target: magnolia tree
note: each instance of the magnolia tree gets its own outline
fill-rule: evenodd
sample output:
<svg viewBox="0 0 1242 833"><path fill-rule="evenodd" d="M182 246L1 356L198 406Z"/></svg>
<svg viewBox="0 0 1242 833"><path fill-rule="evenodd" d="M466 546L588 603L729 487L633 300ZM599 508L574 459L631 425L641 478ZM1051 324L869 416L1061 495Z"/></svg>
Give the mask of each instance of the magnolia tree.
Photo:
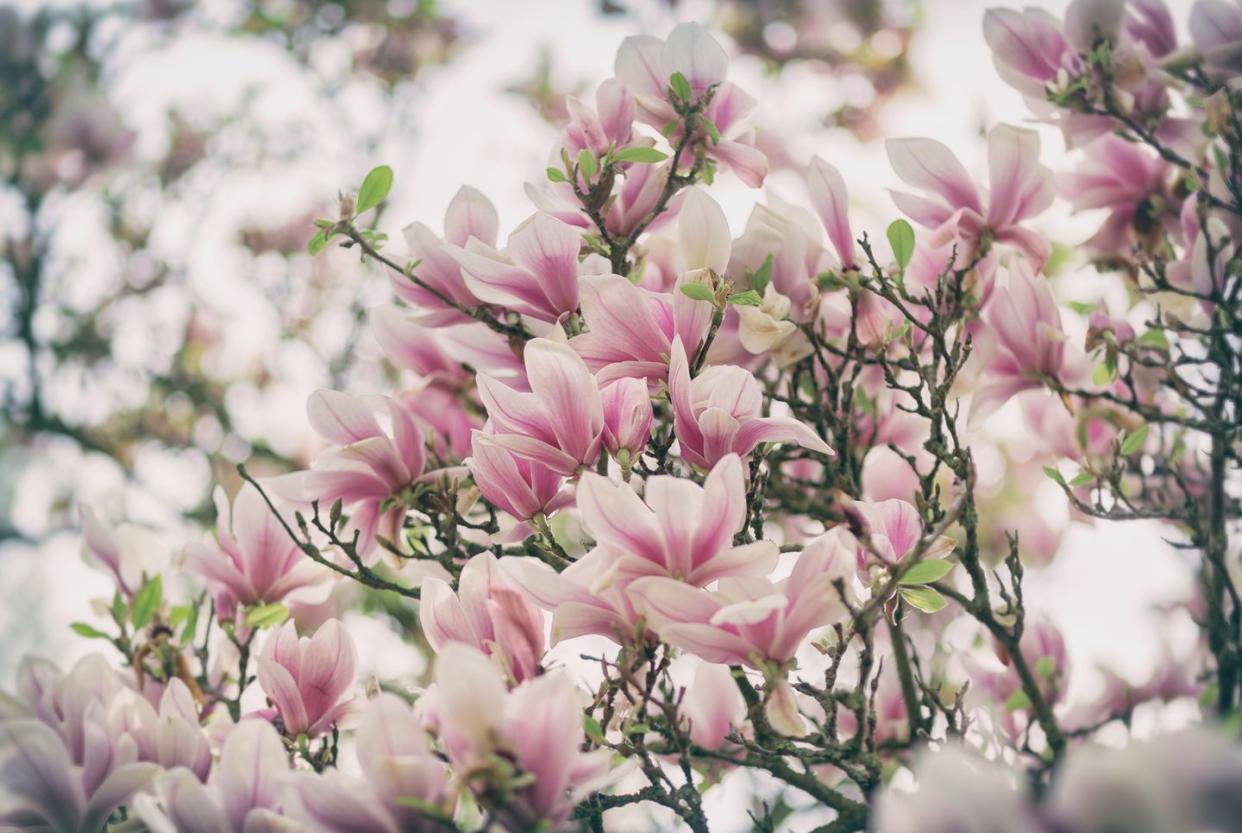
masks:
<svg viewBox="0 0 1242 833"><path fill-rule="evenodd" d="M174 562L83 509L85 552L114 578L117 592L74 630L111 645L66 671L29 659L2 711L5 829L73 831L540 831L629 829L883 831L1236 831L1242 808L1242 752L1233 742L1242 694L1242 607L1238 600L1239 408L1242 403L1242 283L1232 237L1242 225L1241 6L1199 0L1184 44L1160 0L1076 2L1062 21L1037 11L992 10L982 23L998 69L1040 120L1059 126L1082 166L1056 174L1042 164L1036 133L1004 124L988 133L987 183L975 182L951 150L929 137L889 140L897 220L872 234L851 219L843 172L818 157L805 166L805 201L767 197L736 235L710 191L717 176L760 187L768 167L746 119L755 101L728 80L725 50L696 24L625 41L593 99L567 102L571 119L530 197L533 213L500 243L497 213L482 192L464 186L448 207L442 233L414 223L399 247L364 222L393 186L389 168L377 167L310 239L311 253L341 244L386 271L396 302L370 312L370 327L399 381L385 393L314 392L307 415L325 446L308 471L268 478L241 468L245 486L218 502L215 530ZM1138 682L1112 675L1096 702L1068 704L1066 638L1024 598L1024 579L1055 556L1059 531L1033 504L1032 472L1042 468L1077 522L1155 519L1197 580L1180 613L1201 638ZM1105 209L1083 248L1112 291L1108 306L1059 305L1047 274L1053 247L1031 224L1059 195L1077 209ZM429 663L426 675L357 677L357 649L340 616L387 619ZM1205 727L1128 742L1132 715L1176 699L1201 706ZM1000 409L1027 424L1020 442L996 440L992 416Z"/></svg>

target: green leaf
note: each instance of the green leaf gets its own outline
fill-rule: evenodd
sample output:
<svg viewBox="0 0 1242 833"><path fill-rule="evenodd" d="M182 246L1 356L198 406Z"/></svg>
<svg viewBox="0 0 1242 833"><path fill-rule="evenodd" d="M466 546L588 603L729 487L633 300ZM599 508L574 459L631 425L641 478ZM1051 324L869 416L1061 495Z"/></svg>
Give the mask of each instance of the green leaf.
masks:
<svg viewBox="0 0 1242 833"><path fill-rule="evenodd" d="M583 726L586 736L592 741L596 743L603 743L605 739L604 733L601 724L593 716L584 714L583 719Z"/></svg>
<svg viewBox="0 0 1242 833"><path fill-rule="evenodd" d="M651 164L658 163L668 158L667 154L652 147L635 146L621 149L612 154L613 161L620 163L630 163Z"/></svg>
<svg viewBox="0 0 1242 833"><path fill-rule="evenodd" d="M674 72L669 79L669 86L675 96L680 99L687 102L691 100L692 93L692 89L686 77L681 72Z"/></svg>
<svg viewBox="0 0 1242 833"><path fill-rule="evenodd" d="M180 636L180 644L183 646L189 645L193 640L196 634L200 608L197 602L189 606L190 609Z"/></svg>
<svg viewBox="0 0 1242 833"><path fill-rule="evenodd" d="M143 628L150 622L162 599L162 576L157 575L142 585L131 603L131 620L135 628Z"/></svg>
<svg viewBox="0 0 1242 833"><path fill-rule="evenodd" d="M78 635L90 639L111 639L109 635L99 630L88 624L80 622L70 623L71 630Z"/></svg>
<svg viewBox="0 0 1242 833"><path fill-rule="evenodd" d="M1149 329L1136 339L1136 343L1145 346L1167 351L1169 347L1169 343L1166 335L1164 331L1160 329Z"/></svg>
<svg viewBox="0 0 1242 833"><path fill-rule="evenodd" d="M765 259L759 269L755 271L751 277L751 284L755 291L762 295L770 282L773 266L774 256L770 253Z"/></svg>
<svg viewBox="0 0 1242 833"><path fill-rule="evenodd" d="M741 293L736 293L728 296L727 301L729 304L741 306L760 306L764 300L759 293L752 289Z"/></svg>
<svg viewBox="0 0 1242 833"><path fill-rule="evenodd" d="M1097 480L1096 475L1084 470L1082 471L1071 480L1069 482L1069 486L1077 487L1089 484Z"/></svg>
<svg viewBox="0 0 1242 833"><path fill-rule="evenodd" d="M949 573L954 568L954 563L943 559L927 559L912 566L899 580L899 584L909 586L928 584L939 580Z"/></svg>
<svg viewBox="0 0 1242 833"><path fill-rule="evenodd" d="M1024 710L1030 708L1032 704L1030 699L1024 690L1018 689L1005 701L1004 708L1008 711L1013 711Z"/></svg>
<svg viewBox="0 0 1242 833"><path fill-rule="evenodd" d="M719 145L721 140L721 136L717 127L712 120L703 117L699 120L701 125L707 133L713 145Z"/></svg>
<svg viewBox="0 0 1242 833"><path fill-rule="evenodd" d="M1056 671L1056 660L1050 656L1040 657L1035 663L1034 666L1035 671L1042 677L1050 680Z"/></svg>
<svg viewBox="0 0 1242 833"><path fill-rule="evenodd" d="M248 626L260 628L279 625L289 617L289 609L281 603L271 603L250 608L246 613L245 622Z"/></svg>
<svg viewBox="0 0 1242 833"><path fill-rule="evenodd" d="M1093 373L1092 380L1094 385L1101 386L1108 384L1116 378L1116 364L1106 361L1096 367Z"/></svg>
<svg viewBox="0 0 1242 833"><path fill-rule="evenodd" d="M1066 305L1075 312L1082 315L1091 315L1097 308L1097 304L1089 302L1067 301Z"/></svg>
<svg viewBox="0 0 1242 833"><path fill-rule="evenodd" d="M1043 471L1047 477L1060 485L1065 486L1066 482L1063 476L1056 468L1049 466L1043 467Z"/></svg>
<svg viewBox="0 0 1242 833"><path fill-rule="evenodd" d="M929 587L903 587L900 591L901 596L908 604L925 613L934 613L944 608L947 603L943 596L935 590Z"/></svg>
<svg viewBox="0 0 1242 833"><path fill-rule="evenodd" d="M1149 431L1149 426L1143 425L1133 432L1125 435L1121 442L1120 449L1120 453L1124 456L1136 453L1141 449Z"/></svg>
<svg viewBox="0 0 1242 833"><path fill-rule="evenodd" d="M326 234L324 230L320 230L308 241L308 253L312 256L317 255L324 247L328 241Z"/></svg>
<svg viewBox="0 0 1242 833"><path fill-rule="evenodd" d="M580 153L578 157L578 166L579 170L587 180L590 180L598 170L597 161L592 152L588 149L584 148Z"/></svg>
<svg viewBox="0 0 1242 833"><path fill-rule="evenodd" d="M691 282L680 285L680 291L686 296L699 301L715 302L715 293L712 288L704 284Z"/></svg>
<svg viewBox="0 0 1242 833"><path fill-rule="evenodd" d="M904 270L912 258L915 244L915 236L911 225L904 219L898 219L889 225L886 234L894 255L900 267Z"/></svg>
<svg viewBox="0 0 1242 833"><path fill-rule="evenodd" d="M355 215L359 215L375 207L387 197L393 182L393 171L388 165L381 165L371 170L364 179L357 196L355 207Z"/></svg>
<svg viewBox="0 0 1242 833"><path fill-rule="evenodd" d="M111 613L115 622L120 623L124 620L126 609L126 603L124 598L118 590L114 595L112 602Z"/></svg>
<svg viewBox="0 0 1242 833"><path fill-rule="evenodd" d="M561 183L567 181L566 175L559 168L549 167L546 170L546 175L549 180L555 183Z"/></svg>

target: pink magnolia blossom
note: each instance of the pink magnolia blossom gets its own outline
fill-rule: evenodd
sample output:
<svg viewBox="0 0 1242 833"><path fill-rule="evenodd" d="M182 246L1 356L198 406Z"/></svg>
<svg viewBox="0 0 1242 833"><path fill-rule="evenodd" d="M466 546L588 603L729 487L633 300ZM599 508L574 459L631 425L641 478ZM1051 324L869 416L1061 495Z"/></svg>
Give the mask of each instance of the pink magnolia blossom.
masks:
<svg viewBox="0 0 1242 833"><path fill-rule="evenodd" d="M835 453L812 429L790 417L762 417L763 395L760 383L748 370L728 365L710 366L691 380L688 359L679 336L673 342L669 378L669 393L674 412L674 420L681 456L694 465L707 469L730 453L745 457L763 442L794 442L812 451L830 456Z"/></svg>
<svg viewBox="0 0 1242 833"><path fill-rule="evenodd" d="M474 431L472 435L472 456L465 461L481 494L495 506L523 522L529 521L539 514L550 515L573 502L572 492L564 489L565 478L544 464L514 451L498 442L495 437L481 431Z"/></svg>
<svg viewBox="0 0 1242 833"><path fill-rule="evenodd" d="M1189 30L1192 41L1202 57L1205 64L1219 77L1231 77L1242 73L1242 5L1228 0L1197 0L1192 7L1189 20Z"/></svg>
<svg viewBox="0 0 1242 833"><path fill-rule="evenodd" d="M598 158L613 150L625 147L630 143L635 110L633 98L620 80L613 77L602 83L596 90L594 110L576 96L566 96L565 103L569 119L563 133L563 147L572 159L576 159L581 150L589 150Z"/></svg>
<svg viewBox="0 0 1242 833"><path fill-rule="evenodd" d="M711 321L712 309L710 304L693 300L676 288L670 293L658 293L636 286L624 277L612 274L584 279L582 295L582 315L588 326L588 332L570 339L570 344L581 355L602 386L620 378L630 377L658 380L666 377L674 339L678 339L691 350L697 350L705 337Z"/></svg>
<svg viewBox="0 0 1242 833"><path fill-rule="evenodd" d="M88 755L76 760L53 728L38 720L25 718L0 722L0 780L10 801L0 812L0 828L16 831L27 830L54 833L98 833L118 806L127 803L134 793L146 786L159 770L158 764L136 761L133 743L123 736L114 743L103 726L89 716L83 727L88 739Z"/></svg>
<svg viewBox="0 0 1242 833"><path fill-rule="evenodd" d="M626 591L627 582L620 579L607 553L601 549L576 560L560 573L543 562L531 558L509 557L501 559L501 567L540 607L553 613L551 632L552 643L587 635L604 636L621 645L633 644L636 640L639 615Z"/></svg>
<svg viewBox="0 0 1242 833"><path fill-rule="evenodd" d="M650 437L654 415L647 386L641 379L623 378L601 388L600 393L604 421L603 436L603 445L614 457L625 451L630 461L637 459L643 453Z"/></svg>
<svg viewBox="0 0 1242 833"><path fill-rule="evenodd" d="M258 681L278 713L289 736L304 734L313 737L325 732L348 712L353 702L344 698L352 690L356 665L356 654L352 639L339 621L334 619L323 624L311 638L299 638L293 622L288 622L269 637L258 660Z"/></svg>
<svg viewBox="0 0 1242 833"><path fill-rule="evenodd" d="M744 119L754 109L755 101L725 78L728 62L727 54L701 25L694 23L683 23L675 27L665 42L651 36L628 37L617 52L614 72L634 97L639 119L659 130L680 119L668 98L669 78L678 71L689 81L693 100L698 100L709 90L713 90L711 100L702 115L713 123L720 138L718 143L700 127L696 138L707 142L707 154L735 173L748 185L755 188L762 184L768 169L766 157L754 147L753 129L746 126Z"/></svg>
<svg viewBox="0 0 1242 833"><path fill-rule="evenodd" d="M657 576L636 579L628 591L648 623L663 639L709 662L746 665L761 671L768 662L781 667L793 660L796 650L810 631L846 617L848 610L833 586L834 580L846 578L855 566L835 548L815 542L802 551L789 577L778 582L758 577L727 577L720 580L716 590L708 591L672 578Z"/></svg>
<svg viewBox="0 0 1242 833"><path fill-rule="evenodd" d="M249 484L244 484L230 505L222 490L218 488L214 495L217 511L216 546L194 543L187 545L186 555L190 568L203 576L215 591L219 616L230 619L238 604L247 606L280 602L291 592L319 580L323 576L314 563L304 558L296 542L291 539L257 490Z"/></svg>
<svg viewBox="0 0 1242 833"><path fill-rule="evenodd" d="M110 729L114 734L125 733L136 743L139 760L154 762L166 769L185 767L201 781L205 781L211 768L212 758L209 740L200 726L199 709L186 685L180 679L172 678L165 687L157 709L140 696L126 698L127 703L114 711L110 719Z"/></svg>
<svg viewBox="0 0 1242 833"><path fill-rule="evenodd" d="M445 238L441 239L421 223L413 223L402 230L412 258L420 262L414 273L429 289L424 288L402 275L395 274L390 278L395 293L418 311L419 320L429 326L440 326L472 322L472 318L444 301L441 296L467 308L480 306L481 301L469 288L451 251L455 247L465 247L472 238L487 246L494 246L497 240L498 216L492 203L478 189L463 185L449 204L445 218Z"/></svg>
<svg viewBox="0 0 1242 833"><path fill-rule="evenodd" d="M1069 673L1069 663L1064 636L1052 623L1043 618L1027 622L1018 647L1026 663L1036 678L1041 695L1050 703L1055 703L1064 695ZM998 671L969 656L962 658L972 681L973 688L997 707L1002 727L1013 738L1018 737L1022 728L1019 719L1029 713L1030 705L1014 709L1014 704L1027 703L1025 699L1015 700L1022 688L1022 681L1004 647L995 642L993 648L1004 669Z"/></svg>
<svg viewBox="0 0 1242 833"><path fill-rule="evenodd" d="M578 488L577 503L584 522L596 541L595 549L586 557L606 560L623 579L647 575L662 575L700 587L725 577L764 576L774 567L779 551L775 544L766 540L733 547L733 536L742 529L746 519L746 495L741 461L735 454L727 454L714 466L701 487L692 481L668 476L648 477L643 499L627 484L616 484L595 473L584 474Z"/></svg>
<svg viewBox="0 0 1242 833"><path fill-rule="evenodd" d="M807 175L807 183L813 205L835 249L842 269L857 268L857 247L850 226L848 214L848 191L839 170L816 155L811 161Z"/></svg>
<svg viewBox="0 0 1242 833"><path fill-rule="evenodd" d="M896 566L915 550L923 534L923 523L914 505L904 499L889 499L878 501L861 501L854 504L854 508L860 513L864 522L868 545L859 545L857 549L858 566L861 571L877 556L884 565ZM951 538L941 537L934 541L922 555L926 558L939 558L949 553L956 547Z"/></svg>
<svg viewBox="0 0 1242 833"><path fill-rule="evenodd" d="M167 564L167 557L157 538L149 531L130 525L123 525L115 529L100 519L90 507L83 504L79 506L82 531L82 556L87 563L100 568L110 574L117 589L127 598L131 598L139 590L146 579L160 572Z"/></svg>
<svg viewBox="0 0 1242 833"><path fill-rule="evenodd" d="M746 277L762 268L768 257L772 257L769 288L786 298L789 306L789 328L794 326L792 322L805 320L812 302L819 294L814 281L818 274L835 266L822 244L823 234L818 221L810 211L769 194L768 205L755 205L743 233L734 243L729 268L729 276L737 286L744 286ZM756 307L733 307L738 314L744 314Z"/></svg>
<svg viewBox="0 0 1242 833"><path fill-rule="evenodd" d="M1172 170L1170 165L1137 144L1114 137L1105 137L1089 145L1084 151L1085 163L1078 171L1058 177L1058 189L1077 211L1107 209L1109 213L1099 230L1083 245L1096 256L1113 257L1130 253L1136 244L1160 240L1166 232L1180 238L1180 228L1177 220L1180 201L1173 194L1170 185Z"/></svg>
<svg viewBox="0 0 1242 833"><path fill-rule="evenodd" d="M568 345L537 337L526 343L524 357L530 392L517 391L484 374L478 376L479 393L488 414L487 432L492 442L564 476L574 475L579 467L593 465L599 456L604 426L603 409L598 385L582 358Z"/></svg>
<svg viewBox="0 0 1242 833"><path fill-rule="evenodd" d="M582 241L577 229L545 213L537 213L512 233L503 252L475 238L460 246L452 246L447 249L460 266L467 285L471 292L484 302L496 304L542 321L553 321L576 310L579 304L578 259Z"/></svg>
<svg viewBox="0 0 1242 833"><path fill-rule="evenodd" d="M697 666L692 685L688 687L681 703L681 714L688 719L691 740L697 745L707 749L717 749L722 746L730 730L740 728L745 722L747 711L744 699L736 684L731 671L727 666L700 661Z"/></svg>
<svg viewBox="0 0 1242 833"><path fill-rule="evenodd" d="M1034 131L1003 125L994 128L988 138L990 190L982 194L953 153L941 143L931 139L893 139L886 144L891 164L900 179L923 192L922 196L905 192L891 192L897 207L918 224L933 230L932 246L959 238L965 245L958 253L963 262L969 262L987 237L997 243L1012 246L1024 256L1035 270L1041 270L1050 252L1048 241L1020 224L1048 208L1054 196L1052 171L1039 163L1040 139Z"/></svg>
<svg viewBox="0 0 1242 833"><path fill-rule="evenodd" d="M495 555L483 553L469 559L460 574L456 594L442 579L429 578L422 584L419 610L422 631L433 650L440 651L449 643L463 643L479 649L497 661L511 681L520 682L538 674L540 660L544 652L544 626L542 614L522 592L500 571Z"/></svg>
<svg viewBox="0 0 1242 833"><path fill-rule="evenodd" d="M158 801L137 803L139 814L154 833L285 833L293 829L292 821L283 818L285 784L288 777L289 762L280 738L271 725L261 719L245 719L230 730L222 748L219 765L207 783L203 784L186 769L176 768L161 775L156 782Z"/></svg>
<svg viewBox="0 0 1242 833"><path fill-rule="evenodd" d="M479 651L454 642L445 647L436 661L434 689L426 695L432 702L429 709L432 728L438 735L456 773L472 773L471 786L483 783L497 756L509 761L532 779L530 785L520 788L498 812L511 829L535 829L540 821L550 822L554 830L566 821L579 800L621 774L611 772L610 751L581 752L584 739L581 716L583 694L564 672L551 672L526 681L511 691L506 689L498 668Z"/></svg>
<svg viewBox="0 0 1242 833"><path fill-rule="evenodd" d="M645 220L658 202L667 181L670 164L624 163L625 173L620 185L604 209L605 225L609 232L620 237L627 237ZM587 214L569 182L528 183L524 186L526 194L537 209L571 225L582 228L590 228L593 222ZM655 231L670 222L669 215L680 203L680 193L669 200L667 211L655 216L644 228L649 231ZM558 157L557 168L562 164Z"/></svg>
<svg viewBox="0 0 1242 833"><path fill-rule="evenodd" d="M1047 379L1060 379L1066 367L1065 340L1059 313L1046 279L1035 277L1023 262L1015 261L1010 264L1008 288L997 288L986 317L997 342L997 349L987 369L986 379L974 396L971 419L976 421L984 418L1006 401L1022 391L1040 388Z"/></svg>
<svg viewBox="0 0 1242 833"><path fill-rule="evenodd" d="M398 697L385 693L368 703L362 712L355 738L355 749L362 777L352 777L337 769L323 776L299 774L292 783L296 806L289 813L307 824L312 833L430 833L443 829L441 823L409 804L410 798L452 811L449 795L449 776L446 766L429 748L425 730L415 711Z"/></svg>
<svg viewBox="0 0 1242 833"><path fill-rule="evenodd" d="M346 541L356 529L359 535L358 552L366 557L377 555L377 535L397 543L405 509L399 504L385 509L385 501L413 484L423 476L426 457L423 433L408 411L392 400L381 396L359 397L331 390L319 390L309 398L307 409L309 420L316 433L335 445L316 457L311 470L272 479L273 488L287 499L303 503L317 501L324 512L339 499L349 518ZM382 427L377 414L385 418L387 428Z"/></svg>

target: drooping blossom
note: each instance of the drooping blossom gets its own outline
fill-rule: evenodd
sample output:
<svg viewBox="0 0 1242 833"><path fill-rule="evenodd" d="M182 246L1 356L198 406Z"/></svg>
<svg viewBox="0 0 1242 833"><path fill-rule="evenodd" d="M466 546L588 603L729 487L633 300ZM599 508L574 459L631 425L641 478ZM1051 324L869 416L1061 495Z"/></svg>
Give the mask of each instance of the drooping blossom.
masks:
<svg viewBox="0 0 1242 833"><path fill-rule="evenodd" d="M647 386L642 380L634 378L623 378L601 388L600 393L604 421L603 444L607 451L616 458L624 450L628 461L636 460L643 452L650 438L654 414Z"/></svg>
<svg viewBox="0 0 1242 833"><path fill-rule="evenodd" d="M257 660L259 684L279 714L288 735L295 736L302 734L313 737L323 733L347 714L353 703L347 696L353 687L357 660L353 641L341 623L333 618L321 625L312 637L299 637L291 620L269 636L262 653Z"/></svg>
<svg viewBox="0 0 1242 833"><path fill-rule="evenodd" d="M665 41L651 36L633 36L624 40L616 56L615 73L634 97L638 118L658 130L671 123L680 124L680 118L669 98L670 76L680 72L689 83L692 101L698 102L710 89L712 97L702 115L714 125L718 141L705 128L697 127L695 139L705 141L707 155L731 170L748 186L761 186L768 170L767 158L754 146L754 131L743 121L755 107L755 100L726 79L728 55L703 27L696 23L683 23L675 27ZM676 142L682 137L680 129L670 140Z"/></svg>
<svg viewBox="0 0 1242 833"><path fill-rule="evenodd" d="M986 316L997 343L997 348L987 368L985 379L974 395L971 420L982 420L1006 401L1022 391L1040 388L1049 380L1059 380L1066 367L1065 335L1062 328L1060 315L1046 279L1035 277L1023 260L1010 262L1008 287L997 289Z"/></svg>
<svg viewBox="0 0 1242 833"><path fill-rule="evenodd" d="M450 246L447 250L460 266L467 286L474 295L485 302L495 304L542 321L554 321L579 307L578 255L583 242L577 229L545 213L537 213L510 235L504 252L473 237L462 246Z"/></svg>
<svg viewBox="0 0 1242 833"><path fill-rule="evenodd" d="M598 385L582 358L569 345L542 338L527 341L523 355L530 392L517 391L482 373L477 378L479 394L488 415L487 433L492 442L564 476L574 475L579 467L593 465L599 456L604 426L603 409Z"/></svg>
<svg viewBox="0 0 1242 833"><path fill-rule="evenodd" d="M688 721L691 740L697 745L707 749L718 749L724 742L730 730L740 728L744 723L747 712L745 702L729 668L723 665L699 661L693 680L681 702L681 713Z"/></svg>
<svg viewBox="0 0 1242 833"><path fill-rule="evenodd" d="M446 298L459 306L470 308L479 306L481 302L468 287L457 262L450 253L450 247L465 247L472 238L490 247L496 244L499 221L495 208L485 195L471 186L463 186L454 196L446 211L444 240L438 237L422 223L413 223L402 230L411 258L420 262L414 273L427 288L421 286L403 275L392 274L391 281L394 292L414 308L420 321L429 326L442 326L472 322L473 318L441 299Z"/></svg>
<svg viewBox="0 0 1242 833"><path fill-rule="evenodd" d="M616 484L598 474L584 473L577 492L578 510L597 545L585 558L600 558L625 579L646 575L662 575L700 587L725 577L766 576L774 566L779 553L775 544L765 540L733 547L733 538L746 521L746 494L741 461L735 454L727 454L712 468L702 487L690 480L668 476L647 477L644 494L641 499L629 484Z"/></svg>
<svg viewBox="0 0 1242 833"><path fill-rule="evenodd" d="M779 730L787 734L800 735L803 730L793 692L785 676L797 650L810 631L837 622L848 614L848 608L833 584L838 579L845 580L855 566L835 548L816 542L804 549L787 578L777 582L758 577L728 577L720 579L713 592L671 578L655 576L636 579L627 591L647 622L660 638L708 662L730 665L741 664L771 674L779 674L768 704L768 717Z"/></svg>
<svg viewBox="0 0 1242 833"><path fill-rule="evenodd" d="M358 397L331 390L319 390L309 398L307 408L309 421L318 434L334 446L316 456L311 469L271 479L273 490L290 500L302 503L317 501L324 512L339 499L349 519L344 540L350 540L354 531L358 532L358 553L366 558L377 555L377 535L398 543L405 510L400 503L386 508L384 503L423 477L426 458L423 433L408 411L392 400L381 396ZM377 415L382 416L388 427L382 427Z"/></svg>
<svg viewBox="0 0 1242 833"><path fill-rule="evenodd" d="M412 804L412 800L452 813L449 791L449 773L444 763L430 749L425 730L415 711L395 695L384 693L364 706L355 735L355 750L362 777L347 775L339 768L323 775L299 774L293 782L294 806L289 812L316 833L430 833L443 829L443 825Z"/></svg>
<svg viewBox="0 0 1242 833"><path fill-rule="evenodd" d="M502 806L494 809L509 828L535 829L542 820L558 830L581 799L621 774L612 770L609 750L581 751L584 740L581 713L583 693L562 670L540 675L508 690L496 665L474 648L451 642L437 657L434 688L426 694L430 727L438 736L456 773L470 773L469 785L486 795L490 777L506 778L512 771L496 770L495 761L502 758L530 779L529 784L516 790Z"/></svg>
<svg viewBox="0 0 1242 833"><path fill-rule="evenodd" d="M190 568L204 577L215 592L218 616L230 619L238 605L247 606L280 602L291 592L319 580L323 575L314 563L304 558L296 542L291 539L255 487L245 483L230 504L222 489L217 488L214 495L217 512L216 545L189 543L185 551Z"/></svg>
<svg viewBox="0 0 1242 833"><path fill-rule="evenodd" d="M892 139L886 143L889 158L897 177L923 194L894 191L891 196L899 209L916 223L933 230L932 246L960 239L959 259L967 264L987 239L1015 248L1035 270L1041 270L1051 251L1047 240L1021 224L1045 210L1054 198L1052 171L1039 163L1040 142L1037 132L1001 124L992 130L988 138L989 188L985 195L979 190L955 155L944 145L932 139Z"/></svg>
<svg viewBox="0 0 1242 833"><path fill-rule="evenodd" d="M79 508L83 538L82 557L93 566L100 567L110 574L118 591L127 598L131 598L141 587L145 579L155 576L167 563L167 558L157 538L146 530L127 524L115 529L100 519L91 507L81 504Z"/></svg>
<svg viewBox="0 0 1242 833"><path fill-rule="evenodd" d="M448 643L463 643L479 649L497 661L509 680L520 682L537 675L544 650L544 626L542 614L531 602L500 570L495 555L483 553L469 559L459 575L457 593L442 579L428 578L421 587L419 611L422 631L433 650L440 652Z"/></svg>
<svg viewBox="0 0 1242 833"><path fill-rule="evenodd" d="M495 437L482 431L473 431L472 436L472 455L465 462L482 496L498 508L522 522L530 521L540 514L549 516L573 502L573 493L564 488L565 478L548 466L499 443Z"/></svg>
<svg viewBox="0 0 1242 833"><path fill-rule="evenodd" d="M1077 211L1107 209L1109 213L1100 228L1084 245L1094 256L1113 257L1130 253L1138 243L1146 250L1159 246L1167 233L1179 238L1178 214L1181 204L1170 186L1172 169L1168 163L1136 144L1116 137L1105 137L1089 145L1084 152L1084 164L1078 171L1058 176L1058 189Z"/></svg>
<svg viewBox="0 0 1242 833"><path fill-rule="evenodd" d="M745 457L763 442L794 442L814 452L831 456L835 453L810 427L790 417L762 416L763 392L759 380L749 371L733 365L710 366L691 379L688 359L680 337L674 339L669 374L669 393L673 408L676 433L682 457L694 465L707 469L730 453Z"/></svg>
<svg viewBox="0 0 1242 833"><path fill-rule="evenodd" d="M291 833L295 829L292 821L283 817L285 785L290 764L278 734L270 724L260 719L244 719L230 730L222 748L218 766L205 785L185 768L172 769L155 780L157 800L137 803L138 813L154 833Z"/></svg>

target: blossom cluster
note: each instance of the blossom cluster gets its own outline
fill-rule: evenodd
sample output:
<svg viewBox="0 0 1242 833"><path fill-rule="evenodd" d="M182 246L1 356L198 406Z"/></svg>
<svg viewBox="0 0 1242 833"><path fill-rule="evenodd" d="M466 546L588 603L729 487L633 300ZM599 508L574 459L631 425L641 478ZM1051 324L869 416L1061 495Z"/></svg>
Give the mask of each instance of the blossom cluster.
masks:
<svg viewBox="0 0 1242 833"><path fill-rule="evenodd" d="M987 134L986 177L931 137L888 140L896 218L879 239L860 232L842 171L818 156L806 163L797 200L769 192L736 234L709 187L724 175L758 189L769 173L750 119L757 102L727 78L728 54L702 26L682 23L665 38L629 37L591 100L573 99L543 179L526 187L534 211L501 241L499 213L480 189L464 186L448 206L440 232L416 223L402 230L408 258L359 220L387 197L393 172L377 167L310 241L313 253L337 242L387 269L395 301L368 314L394 388L385 393L316 391L306 411L323 447L304 472L242 472L232 496L218 492L215 532L171 562L133 529L114 529L83 508L84 551L117 585L99 609L110 630L75 625L82 635L108 641L132 669L124 676L95 654L65 672L30 659L0 715L8 829L97 832L108 823L181 831L609 830L636 809L698 833L711 825L705 803L716 780L747 769L809 797L826 830L864 830L876 795L879 830L1191 830L1236 820L1242 755L1207 729L1151 742L1132 758L1089 745L1146 704L1200 698L1228 720L1242 699L1237 527L1239 281L1231 238L1242 215L1242 134L1235 112L1242 6L1200 0L1191 14L1192 45L1182 45L1161 0L1075 0L1063 22L1037 11L991 10L983 24L999 73L1085 158L1081 170L1057 174L1042 163L1036 130L1001 124ZM1137 685L1114 675L1098 699L1070 704L1067 636L1023 601L1022 576L1055 556L1060 528L1040 516L1028 475L1042 465L1076 520L1160 518L1200 553L1201 595L1185 600L1204 638ZM1104 218L1082 246L1098 269L1131 288L1127 308L1058 304L1053 275L1064 266L1037 221L1058 197ZM390 617L432 666L420 679L358 678L359 653L346 623L359 614ZM1003 409L1031 429L1018 454L988 433ZM981 477L982 448L1003 459L1001 476ZM903 767L916 775L916 793L886 786Z"/></svg>

